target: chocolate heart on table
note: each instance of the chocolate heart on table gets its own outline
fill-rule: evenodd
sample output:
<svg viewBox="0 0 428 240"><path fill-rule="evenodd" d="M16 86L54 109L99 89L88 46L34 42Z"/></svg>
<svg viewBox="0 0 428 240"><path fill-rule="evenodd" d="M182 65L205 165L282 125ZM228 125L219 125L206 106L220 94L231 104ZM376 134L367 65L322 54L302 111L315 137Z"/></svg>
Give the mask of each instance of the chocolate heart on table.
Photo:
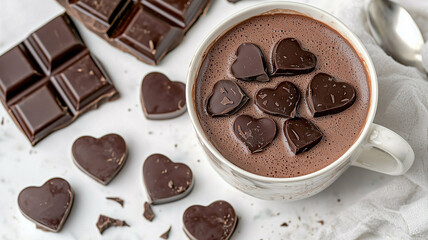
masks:
<svg viewBox="0 0 428 240"><path fill-rule="evenodd" d="M186 165L182 163L174 163L166 156L159 154L153 154L147 158L143 165L143 178L150 204L160 204L177 200L182 198L189 194L193 187L194 180L193 179L193 174L190 168Z"/></svg>
<svg viewBox="0 0 428 240"><path fill-rule="evenodd" d="M277 115L285 117L294 117L296 113L297 108L300 98L300 93L297 87L293 83L286 81L281 83L274 89L267 88L263 88L256 92L255 97L255 102L258 107L264 112L270 114Z"/></svg>
<svg viewBox="0 0 428 240"><path fill-rule="evenodd" d="M208 206L194 205L186 209L183 215L184 230L187 236L192 240L228 240L232 235L237 225L238 218L232 206L227 201L217 201L212 203Z"/></svg>
<svg viewBox="0 0 428 240"><path fill-rule="evenodd" d="M28 187L21 191L18 197L18 205L23 215L35 223L39 227L44 230L56 232L60 231L67 218L72 207L74 195L72 190L68 182L61 178L54 178L49 180L40 187Z"/></svg>
<svg viewBox="0 0 428 240"><path fill-rule="evenodd" d="M84 172L97 181L105 185L109 183L118 173L122 168L126 161L127 157L127 149L125 141L122 137L116 134L108 134L99 139L88 136L84 136L79 138L73 143L72 152L75 164Z"/></svg>
<svg viewBox="0 0 428 240"><path fill-rule="evenodd" d="M324 116L330 114L338 113L345 110L351 106L355 102L356 96L356 92L353 86L347 83L343 82L337 82L335 78L327 74L323 73L319 73L312 79L309 85L307 102L311 112L314 117Z"/></svg>
<svg viewBox="0 0 428 240"><path fill-rule="evenodd" d="M213 117L224 116L230 115L236 113L240 109L247 103L249 99L247 96L239 86L238 84L230 80L220 80L215 84L207 102L207 113Z"/></svg>
<svg viewBox="0 0 428 240"><path fill-rule="evenodd" d="M240 115L235 119L234 124L234 132L237 137L245 144L252 153L262 152L261 151L272 142L276 135L276 123L272 119L268 118L264 118L256 119L250 116L246 115Z"/></svg>
<svg viewBox="0 0 428 240"><path fill-rule="evenodd" d="M182 114L186 111L185 84L180 82L171 82L168 77L161 73L157 72L152 72L145 76L142 82L140 98L144 114L145 114L146 118L158 120L163 119L170 119L178 116Z"/></svg>
<svg viewBox="0 0 428 240"><path fill-rule="evenodd" d="M254 44L250 43L244 43L238 47L236 54L237 57L231 67L232 74L238 79L246 81L256 81L265 82L271 80L267 74L267 68L265 59L263 54L259 47Z"/></svg>
<svg viewBox="0 0 428 240"><path fill-rule="evenodd" d="M285 121L284 126L284 133L287 140L290 148L294 154L298 154L308 150L313 147L321 141L323 134L318 128L318 127L306 119L302 118L292 118L294 119L289 119Z"/></svg>
<svg viewBox="0 0 428 240"><path fill-rule="evenodd" d="M312 72L315 68L317 61L316 56L312 53L301 48L300 44L296 39L292 38L287 38L279 41L275 46L273 52L272 60L273 70L273 75L277 76L280 75L294 75L307 73Z"/></svg>

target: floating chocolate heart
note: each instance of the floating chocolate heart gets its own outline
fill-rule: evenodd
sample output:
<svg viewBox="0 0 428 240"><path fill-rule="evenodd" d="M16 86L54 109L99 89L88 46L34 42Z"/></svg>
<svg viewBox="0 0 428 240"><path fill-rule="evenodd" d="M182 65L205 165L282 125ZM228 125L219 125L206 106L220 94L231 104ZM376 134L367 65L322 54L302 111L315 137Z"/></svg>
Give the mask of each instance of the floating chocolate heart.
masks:
<svg viewBox="0 0 428 240"><path fill-rule="evenodd" d="M182 114L186 111L185 84L180 82L173 82L168 79L168 77L161 73L157 72L152 72L145 76L142 82L140 99L146 118L158 120L161 119L168 119L176 117Z"/></svg>
<svg viewBox="0 0 428 240"><path fill-rule="evenodd" d="M293 118L295 116L297 108L300 98L300 93L297 87L293 83L286 81L280 83L275 89L264 88L260 89L255 95L255 102L258 107L264 112L270 114Z"/></svg>
<svg viewBox="0 0 428 240"><path fill-rule="evenodd" d="M292 118L294 119L289 119L285 121L284 126L284 133L287 140L290 148L294 154L298 154L308 150L313 147L320 142L323 136L322 132L318 128L318 127L306 119L302 118Z"/></svg>
<svg viewBox="0 0 428 240"><path fill-rule="evenodd" d="M194 205L186 209L183 215L184 230L187 236L192 240L228 240L232 235L237 225L237 216L232 206L227 201L217 201L212 203L208 206Z"/></svg>
<svg viewBox="0 0 428 240"><path fill-rule="evenodd" d="M101 137L103 138L98 139L88 136L84 136L79 138L73 143L72 152L75 164L84 172L100 183L107 185L118 173L122 168L126 161L127 155L127 149L126 144L123 138L116 134L111 134Z"/></svg>
<svg viewBox="0 0 428 240"><path fill-rule="evenodd" d="M193 187L194 180L193 179L193 174L190 168L186 165L182 163L174 163L166 156L159 154L153 154L146 159L143 166L143 178L150 204L160 204L177 200L182 198L189 194Z"/></svg>
<svg viewBox="0 0 428 240"><path fill-rule="evenodd" d="M323 73L319 73L312 79L309 85L307 102L311 112L314 117L325 116L323 115L338 113L345 110L351 106L355 102L356 96L356 92L353 86L347 83L343 82L337 82L335 78L327 74Z"/></svg>
<svg viewBox="0 0 428 240"><path fill-rule="evenodd" d="M249 100L247 96L239 86L238 84L232 81L228 80L219 80L214 86L211 94L207 102L207 111L212 117L225 116L230 115L235 113L246 104Z"/></svg>
<svg viewBox="0 0 428 240"><path fill-rule="evenodd" d="M21 191L18 197L18 205L23 215L35 223L40 229L56 232L60 231L68 216L72 207L74 195L69 183L65 180L60 178L54 178L49 180L40 187L28 187Z"/></svg>
<svg viewBox="0 0 428 240"><path fill-rule="evenodd" d="M261 151L272 142L276 135L276 124L271 118L266 118L256 119L250 116L246 115L240 115L235 119L234 124L234 132L237 137L242 141L243 141L248 148L252 153L256 153Z"/></svg>
<svg viewBox="0 0 428 240"><path fill-rule="evenodd" d="M287 38L279 41L275 46L273 52L272 60L273 70L273 75L277 76L280 75L294 75L307 73L312 72L315 68L317 61L316 56L310 52L302 49L299 43L296 39L292 38Z"/></svg>
<svg viewBox="0 0 428 240"><path fill-rule="evenodd" d="M236 53L237 58L231 67L232 74L238 79L246 81L256 81L265 82L271 80L267 74L267 68L265 59L263 54L259 47L254 44L250 43L245 43L240 45Z"/></svg>

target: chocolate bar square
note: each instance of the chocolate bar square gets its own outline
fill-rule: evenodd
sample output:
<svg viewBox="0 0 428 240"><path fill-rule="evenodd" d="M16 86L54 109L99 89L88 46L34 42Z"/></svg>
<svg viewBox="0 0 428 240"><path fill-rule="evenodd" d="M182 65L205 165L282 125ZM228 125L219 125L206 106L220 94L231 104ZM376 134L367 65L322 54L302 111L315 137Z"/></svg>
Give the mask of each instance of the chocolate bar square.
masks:
<svg viewBox="0 0 428 240"><path fill-rule="evenodd" d="M52 78L53 83L63 97L73 114L79 111L84 111L95 100L109 93L114 94L115 90L111 82L98 66L96 65L95 61L90 54L87 54L62 72Z"/></svg>
<svg viewBox="0 0 428 240"><path fill-rule="evenodd" d="M79 16L81 20L85 22L88 27L97 32L103 34L107 33L111 26L117 19L121 17L122 13L132 4L132 0L75 0L70 2L71 6Z"/></svg>
<svg viewBox="0 0 428 240"><path fill-rule="evenodd" d="M137 53L139 57L153 64L157 64L159 59L160 59L170 50L174 48L181 42L184 34L184 30L173 26L168 23L161 20L156 16L145 11L142 5L136 4L133 10L132 17L129 17L129 22L122 23L122 25L114 35L117 41L123 43L123 46L133 53Z"/></svg>
<svg viewBox="0 0 428 240"><path fill-rule="evenodd" d="M192 21L196 20L196 15L200 14L202 10L207 3L207 1L197 0L141 0L142 4L146 7L168 20L173 24L179 27L183 28L187 28L193 23Z"/></svg>
<svg viewBox="0 0 428 240"><path fill-rule="evenodd" d="M57 127L67 122L71 121L72 117L68 112L66 106L60 102L50 84L46 84L32 92L16 104L11 107L12 113L26 135L33 144L49 132L53 131Z"/></svg>
<svg viewBox="0 0 428 240"><path fill-rule="evenodd" d="M29 36L29 38L24 42L29 49L41 64L41 66L47 75L53 71L57 67L67 61L69 57L77 53L82 50L84 46L77 32L73 29L69 27L71 24L70 19L63 17L57 17L47 24L45 25Z"/></svg>
<svg viewBox="0 0 428 240"><path fill-rule="evenodd" d="M22 45L18 45L10 50L0 57L0 96L5 103L10 99L22 89L26 85L31 84L36 81L42 77L42 75L38 69L35 64L26 53L24 48Z"/></svg>

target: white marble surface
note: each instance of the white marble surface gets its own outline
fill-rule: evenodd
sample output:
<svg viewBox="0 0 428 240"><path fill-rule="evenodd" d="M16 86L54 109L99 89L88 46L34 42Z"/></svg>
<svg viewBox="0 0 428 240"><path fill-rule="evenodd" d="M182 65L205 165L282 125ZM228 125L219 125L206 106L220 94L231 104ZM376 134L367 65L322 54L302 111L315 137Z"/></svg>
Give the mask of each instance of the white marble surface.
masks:
<svg viewBox="0 0 428 240"><path fill-rule="evenodd" d="M121 99L103 105L100 109L85 114L74 123L66 128L56 132L45 139L35 147L31 147L27 140L14 124L4 108L0 106L0 121L5 120L0 127L0 240L31 239L49 240L54 239L156 239L172 224L170 239L186 239L182 229L181 215L188 206L195 204L206 205L215 200L222 199L229 201L235 208L240 218L239 225L233 239L312 239L322 226L318 221L323 220L326 225L341 211L365 196L369 192L391 180L391 177L352 167L336 182L326 190L312 198L292 203L274 202L255 199L240 192L225 183L210 167L198 145L187 115L169 121L148 121L143 116L139 100L139 88L143 75L154 70L163 72L173 79L183 81L193 53L204 37L221 20L236 11L261 1L248 1L233 5L223 0L215 0L208 14L200 19L187 35L185 41L165 58L160 66L154 67L143 64L133 57L114 48L78 24L79 29L90 50L98 57L107 70L121 94ZM143 204L146 198L143 188L141 170L143 161L148 155L159 152L169 156L172 160L188 164L194 172L196 184L192 193L183 200L154 207L156 218L151 223L142 218ZM31 185L40 185L52 177L62 177L68 180L75 192L75 204L67 221L60 233L47 233L36 229L34 225L20 214L17 204L17 196L21 189ZM128 161L118 176L107 186L103 186L88 177L73 164L70 152L73 141L81 135L92 135L98 137L111 132L120 133L127 142L129 149ZM59 14L64 10L53 0L0 0L0 55L21 41L30 33ZM130 228L114 228L107 230L101 238L95 224L100 213L113 217L126 220L131 226ZM331 4L339 4L341 0L316 1L318 6L328 11ZM117 203L105 200L106 196L118 196L125 199L125 207L121 208ZM279 227L284 222L288 222L289 227Z"/></svg>

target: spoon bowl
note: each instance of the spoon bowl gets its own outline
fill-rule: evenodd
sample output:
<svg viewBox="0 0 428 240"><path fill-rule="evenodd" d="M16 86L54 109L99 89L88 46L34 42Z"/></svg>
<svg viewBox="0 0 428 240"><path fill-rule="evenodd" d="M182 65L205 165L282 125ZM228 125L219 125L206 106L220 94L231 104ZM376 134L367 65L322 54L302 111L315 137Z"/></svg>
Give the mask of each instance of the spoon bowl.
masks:
<svg viewBox="0 0 428 240"><path fill-rule="evenodd" d="M416 23L408 12L403 7L396 3L389 0L372 0L368 6L368 17L370 30L375 40L385 51L389 55L402 64L417 67L420 71L425 72L422 62L422 57L421 52L425 41Z"/></svg>

